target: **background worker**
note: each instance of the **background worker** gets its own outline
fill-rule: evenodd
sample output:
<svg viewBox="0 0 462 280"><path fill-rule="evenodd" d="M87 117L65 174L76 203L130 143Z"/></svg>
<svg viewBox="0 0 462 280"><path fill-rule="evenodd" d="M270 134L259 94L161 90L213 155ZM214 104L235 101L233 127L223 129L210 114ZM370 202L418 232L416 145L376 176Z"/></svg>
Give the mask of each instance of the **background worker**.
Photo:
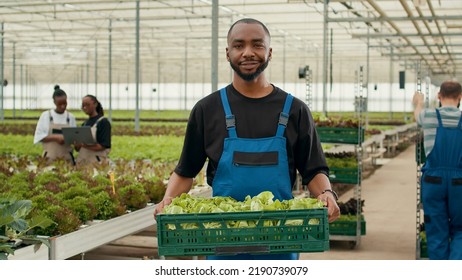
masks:
<svg viewBox="0 0 462 280"><path fill-rule="evenodd" d="M302 183L308 186L310 193L327 204L329 220L333 222L339 215L339 209L328 178L328 169L312 116L306 104L275 86L268 81L264 71L272 57L269 32L265 25L254 19L241 19L232 25L228 33L227 40L226 57L234 71L232 84L203 98L192 109L188 123L183 149L179 162L170 178L164 198L156 207L154 215L161 212L164 206L170 203L172 198L189 191L192 186L193 178L199 173L208 158L207 181L212 187L214 196L230 196L242 202L246 195L254 196L263 191L271 191L279 201L293 198L292 191L298 170L302 177ZM240 254L233 256L212 256L207 259L298 259L298 253L264 255Z"/></svg>
<svg viewBox="0 0 462 280"><path fill-rule="evenodd" d="M91 126L92 134L96 144L75 144L75 149L79 152L76 161L77 165L91 164L97 162L107 162L111 147L111 124L108 119L104 115L104 111L102 105L94 95L86 95L82 100L82 109L89 117L81 126Z"/></svg>
<svg viewBox="0 0 462 280"><path fill-rule="evenodd" d="M441 84L438 96L440 107L435 109L424 109L424 100L422 94L416 92L413 98L413 104L415 108L414 115L417 122L424 130L424 147L427 159L422 168L421 182L425 229L427 240L428 255L430 259L455 259L462 260L462 129L462 112L458 109L462 95L462 89L461 84L455 81L446 81Z"/></svg>
<svg viewBox="0 0 462 280"><path fill-rule="evenodd" d="M56 84L52 97L55 105L55 109L48 110L43 112L42 113L37 124L34 136L34 144L42 143L43 149L43 157L47 158L50 162L60 158L64 159L70 163L74 164L73 150L71 146L64 143L64 138L62 132L63 127L76 127L76 120L73 114L66 110L67 108L67 94Z"/></svg>

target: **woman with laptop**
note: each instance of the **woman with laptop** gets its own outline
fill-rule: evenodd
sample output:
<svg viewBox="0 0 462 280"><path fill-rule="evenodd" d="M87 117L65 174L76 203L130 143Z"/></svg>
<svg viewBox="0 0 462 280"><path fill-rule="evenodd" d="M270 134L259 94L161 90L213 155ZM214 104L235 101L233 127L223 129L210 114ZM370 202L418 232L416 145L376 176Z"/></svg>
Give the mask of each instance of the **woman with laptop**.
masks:
<svg viewBox="0 0 462 280"><path fill-rule="evenodd" d="M91 127L92 136L95 142L94 144L74 144L76 150L79 152L77 157L76 164L81 165L89 164L97 162L103 162L107 161L111 146L111 124L108 119L104 116L104 112L101 104L94 95L85 95L82 100L82 111L90 117L81 125Z"/></svg>
<svg viewBox="0 0 462 280"><path fill-rule="evenodd" d="M63 159L73 164L74 164L73 150L70 144L66 144L61 130L65 127L76 127L76 120L74 115L66 110L67 108L67 95L64 90L60 89L59 85L54 86L54 92L52 96L55 108L50 110L44 111L41 115L37 124L34 136L34 144L42 143L43 149L43 157L47 158L49 162L59 159Z"/></svg>

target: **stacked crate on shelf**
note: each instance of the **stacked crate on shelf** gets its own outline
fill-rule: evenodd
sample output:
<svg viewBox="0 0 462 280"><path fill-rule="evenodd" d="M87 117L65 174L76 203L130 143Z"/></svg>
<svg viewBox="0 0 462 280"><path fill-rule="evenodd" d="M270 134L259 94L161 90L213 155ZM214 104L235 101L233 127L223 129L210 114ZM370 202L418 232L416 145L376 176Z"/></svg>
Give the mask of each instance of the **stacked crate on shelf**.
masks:
<svg viewBox="0 0 462 280"><path fill-rule="evenodd" d="M350 241L354 247L360 243L360 237L366 233L366 223L362 213L361 188L362 166L362 144L364 141L364 133L365 129L362 127L361 122L357 122L357 127L347 127L343 128L337 127L317 127L318 134L322 143L338 144L346 150L350 149L351 151L342 151L339 148L340 152L332 154L332 159L326 151L327 160L330 170L329 180L333 183L348 184L355 185L355 197L349 201L357 202L353 214L349 216L346 215L329 224L330 240ZM335 157L339 158L335 164L332 160Z"/></svg>
<svg viewBox="0 0 462 280"><path fill-rule="evenodd" d="M341 215L339 219L329 225L329 232L331 235L350 236L354 236L358 233L356 231L357 229L356 225L357 223L356 218L355 216L347 215ZM361 215L360 218L361 229L360 232L361 236L366 234L366 223L363 215Z"/></svg>
<svg viewBox="0 0 462 280"><path fill-rule="evenodd" d="M359 137L364 140L365 130L363 127L355 128L357 127L326 127L320 126L316 128L317 132L320 137L321 142L329 143L346 144L358 144Z"/></svg>

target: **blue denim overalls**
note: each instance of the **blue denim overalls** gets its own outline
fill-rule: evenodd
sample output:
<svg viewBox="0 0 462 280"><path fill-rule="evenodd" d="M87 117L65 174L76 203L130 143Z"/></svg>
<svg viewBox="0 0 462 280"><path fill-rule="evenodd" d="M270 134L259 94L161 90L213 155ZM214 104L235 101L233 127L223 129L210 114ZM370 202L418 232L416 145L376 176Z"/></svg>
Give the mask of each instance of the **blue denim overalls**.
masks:
<svg viewBox="0 0 462 280"><path fill-rule="evenodd" d="M236 133L235 120L230 108L225 88L220 90L221 98L225 113L228 136L224 141L224 147L212 185L213 189L213 196L230 196L242 202L247 195L254 196L263 191L270 191L275 195L274 199L284 200L293 198L288 163L286 143L286 139L284 133L288 120L290 108L293 100L293 96L289 94L286 99L280 118L276 135L272 137L252 139L246 138L239 138ZM227 256L209 256L208 259L218 259L222 260L239 259L272 260L270 259L283 260L298 259L298 253L288 253L286 254L265 254L261 255L243 254Z"/></svg>
<svg viewBox="0 0 462 280"><path fill-rule="evenodd" d="M434 146L428 157L422 169L423 174L421 183L422 187L422 198L424 210L424 218L427 241L428 254L430 259L462 259L462 125L462 117L460 118L458 126L453 128L443 127L440 112L436 110L438 120L438 124Z"/></svg>

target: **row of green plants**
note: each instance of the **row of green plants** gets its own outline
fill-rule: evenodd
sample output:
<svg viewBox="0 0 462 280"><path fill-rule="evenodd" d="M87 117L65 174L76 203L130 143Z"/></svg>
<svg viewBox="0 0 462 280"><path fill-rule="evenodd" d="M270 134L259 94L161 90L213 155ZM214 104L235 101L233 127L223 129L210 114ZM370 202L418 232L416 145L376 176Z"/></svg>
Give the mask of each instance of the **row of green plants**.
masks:
<svg viewBox="0 0 462 280"><path fill-rule="evenodd" d="M164 197L166 181L175 163L146 160L137 160L117 159L105 164L88 165L83 167L76 167L63 161L57 161L50 165L41 157L0 155L0 201L4 201L0 208L0 259L4 259L15 250L29 244L31 240L48 244L47 237L63 235L77 230L82 226L94 220L108 220L159 202ZM27 206L27 210L14 206L19 203ZM41 239L37 236L46 236Z"/></svg>
<svg viewBox="0 0 462 280"><path fill-rule="evenodd" d="M165 182L175 163L160 163L144 160L125 160L119 159L106 164L90 165L78 168L63 161L58 161L50 165L42 158L0 156L0 192L3 197L9 197L18 200L31 200L33 208L29 216L42 216L50 218L55 224L43 230L38 230L36 234L51 236L62 235L76 230L83 224L94 219L105 220L122 215L128 211L132 211L143 208L149 203L158 203L162 198L165 191Z"/></svg>
<svg viewBox="0 0 462 280"><path fill-rule="evenodd" d="M42 149L41 145L32 145L36 120L8 120L0 124L0 141L8 145L0 145L0 259L5 259L17 249L35 242L48 244L48 236L60 236L77 230L83 225L93 220L107 220L144 207L149 204L159 202L164 194L166 181L180 155L186 124L181 122L144 123L139 133L135 132L130 122L114 122L112 133L112 146L109 163L93 165L78 168L60 160L50 165L41 157Z"/></svg>
<svg viewBox="0 0 462 280"><path fill-rule="evenodd" d="M180 119L188 119L190 111L186 110L139 110L139 119L161 119L165 120ZM5 118L16 118L19 120L26 118L27 119L38 119L43 111L50 109L46 108L44 109L39 109L17 110L14 111L10 109L4 110L4 114ZM117 119L135 119L136 114L135 110L115 110L109 111L107 107L103 105L104 111L106 116L110 116ZM86 114L81 110L69 110L79 119L83 119L87 118Z"/></svg>
<svg viewBox="0 0 462 280"><path fill-rule="evenodd" d="M109 155L111 159L124 159L128 160L145 159L162 162L178 160L180 155L183 143L183 137L171 135L143 136L118 136L116 135L112 137L112 144L111 151ZM24 135L0 134L0 143L9 143L6 145L0 145L0 155L30 156L35 157L42 155L42 146L39 144L33 145L33 135Z"/></svg>
<svg viewBox="0 0 462 280"><path fill-rule="evenodd" d="M125 122L114 122L111 129L111 136L157 136L161 135L174 136L182 136L185 134L186 126L186 122L170 123L162 123L158 124L144 123L141 125L139 131L135 131L133 124ZM0 124L0 134L25 135L34 135L36 127L36 121L31 121L25 122L20 125L16 122L12 121L8 121Z"/></svg>
<svg viewBox="0 0 462 280"><path fill-rule="evenodd" d="M358 161L356 153L352 152L327 152L329 151L325 152L325 153L327 164L330 168L357 168L358 166Z"/></svg>
<svg viewBox="0 0 462 280"><path fill-rule="evenodd" d="M392 123L396 125L402 123L405 118L408 122L412 120L412 112L363 112L363 115L366 115L370 122L377 123ZM186 120L189 116L190 110L139 110L139 117L141 120L150 119L173 120ZM18 119L25 118L38 118L43 111L48 109L15 110L7 109L4 112L4 116L9 119L15 117ZM324 116L322 112L312 112L314 118L320 118L318 117L333 119L333 120L340 119L357 119L357 112L328 112L328 116ZM135 110L112 110L111 112L105 107L105 114L115 119L134 119L136 114ZM86 118L86 115L80 110L70 110L77 118Z"/></svg>

